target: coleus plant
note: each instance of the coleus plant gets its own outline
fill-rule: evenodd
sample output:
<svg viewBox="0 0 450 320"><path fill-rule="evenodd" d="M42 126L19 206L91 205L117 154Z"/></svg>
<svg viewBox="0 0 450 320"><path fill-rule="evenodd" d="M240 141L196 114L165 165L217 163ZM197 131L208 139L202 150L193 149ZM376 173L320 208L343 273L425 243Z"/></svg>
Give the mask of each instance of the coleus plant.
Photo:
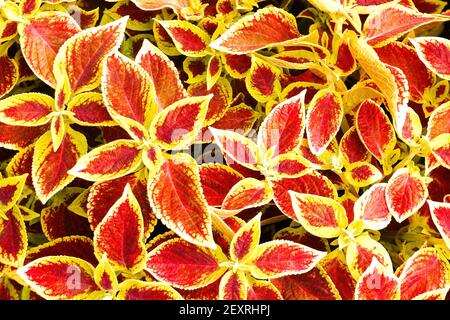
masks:
<svg viewBox="0 0 450 320"><path fill-rule="evenodd" d="M132 0L106 1L0 0L0 299L189 299L260 300L277 299L444 300L450 296L450 47L447 3L439 0L311 0L300 2L233 0Z"/></svg>

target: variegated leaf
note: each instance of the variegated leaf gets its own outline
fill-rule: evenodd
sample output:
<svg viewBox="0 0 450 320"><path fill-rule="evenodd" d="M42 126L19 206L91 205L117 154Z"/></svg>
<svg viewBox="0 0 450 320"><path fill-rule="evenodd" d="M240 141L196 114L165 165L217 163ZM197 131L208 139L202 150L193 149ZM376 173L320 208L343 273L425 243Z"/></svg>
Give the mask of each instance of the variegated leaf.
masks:
<svg viewBox="0 0 450 320"><path fill-rule="evenodd" d="M0 214L0 262L4 264L16 267L21 267L25 259L27 247L27 230L22 215L21 211L16 205L10 209Z"/></svg>
<svg viewBox="0 0 450 320"><path fill-rule="evenodd" d="M211 127L209 128L214 138L216 143L219 147L223 153L224 153L232 160L245 167L253 170L257 170L258 166L261 161L261 156L258 147L255 142L254 142L248 138L243 136L238 133L232 131L216 129Z"/></svg>
<svg viewBox="0 0 450 320"><path fill-rule="evenodd" d="M19 73L19 68L16 61L12 59L7 56L0 56L0 97L2 97L11 91L14 87L19 79L20 74Z"/></svg>
<svg viewBox="0 0 450 320"><path fill-rule="evenodd" d="M120 284L116 299L121 300L183 300L183 298L178 292L168 285L166 284L154 282L146 282L138 280L132 279L128 279Z"/></svg>
<svg viewBox="0 0 450 320"><path fill-rule="evenodd" d="M426 66L435 73L439 76L444 79L450 80L450 40L440 37L417 37L419 38L410 39L410 41L415 47L419 57Z"/></svg>
<svg viewBox="0 0 450 320"><path fill-rule="evenodd" d="M348 225L347 215L344 207L338 201L328 198L315 195L290 191L293 208L298 220L307 231L319 237L328 238L338 237Z"/></svg>
<svg viewBox="0 0 450 320"><path fill-rule="evenodd" d="M450 266L448 260L440 254L433 248L422 248L415 252L407 261L399 277L400 282L401 298L403 300L407 300L412 299L420 295L431 291L445 288L449 286L450 282Z"/></svg>
<svg viewBox="0 0 450 320"><path fill-rule="evenodd" d="M187 21L179 20L167 20L163 21L157 20L162 26L166 31L172 39L176 47L180 52L186 56L193 57L202 57L208 54L208 45L210 42L210 38L208 34L203 30L197 26Z"/></svg>
<svg viewBox="0 0 450 320"><path fill-rule="evenodd" d="M118 49L123 40L127 17L125 17L108 24L83 30L68 40L60 47L55 59L53 69L53 73L58 82L67 81L71 92L75 94L90 90L96 88L100 82L102 65L108 54Z"/></svg>
<svg viewBox="0 0 450 320"><path fill-rule="evenodd" d="M220 263L226 260L225 255L218 249L214 251L205 247L200 247L180 239L174 239L164 242L149 253L146 268L154 277L177 288L194 289L204 287L212 283L224 274L226 268L220 267Z"/></svg>
<svg viewBox="0 0 450 320"><path fill-rule="evenodd" d="M374 102L370 100L363 101L358 109L356 116L356 129L361 140L367 149L373 155L381 162L395 146L396 141L393 127L384 111Z"/></svg>
<svg viewBox="0 0 450 320"><path fill-rule="evenodd" d="M69 128L63 138L60 147L54 152L51 134L49 131L42 135L38 140L36 144L33 156L32 174L33 184L37 195L41 202L45 203L55 194L76 178L68 172L87 151L87 142L85 137L80 133Z"/></svg>
<svg viewBox="0 0 450 320"><path fill-rule="evenodd" d="M136 57L136 62L143 67L143 68L150 76L153 82L156 98L155 100L159 111L181 99L188 97L181 81L179 78L178 71L172 61L159 49L148 40L144 40L143 44Z"/></svg>
<svg viewBox="0 0 450 320"><path fill-rule="evenodd" d="M34 93L25 93L11 96L0 101L0 121L6 124L16 126L40 126L50 122L50 114L53 110L54 102L53 98L47 95L33 92Z"/></svg>
<svg viewBox="0 0 450 320"><path fill-rule="evenodd" d="M309 106L306 121L306 130L309 146L313 155L321 155L334 138L339 130L344 114L344 109L341 97L336 92L330 92L327 88L326 90L320 91L315 95Z"/></svg>
<svg viewBox="0 0 450 320"><path fill-rule="evenodd" d="M381 230L388 226L391 220L391 213L387 206L385 194L387 184L383 183L379 183L372 186L361 195L355 203L353 210L354 210L354 220L362 220L367 228L373 230Z"/></svg>
<svg viewBox="0 0 450 320"><path fill-rule="evenodd" d="M356 281L361 277L361 276L369 267L374 258L385 267L392 272L392 263L389 254L383 245L371 238L367 233L363 233L350 242L347 248L346 257L346 262L350 272Z"/></svg>
<svg viewBox="0 0 450 320"><path fill-rule="evenodd" d="M244 262L248 260L255 251L259 244L261 231L260 232L261 224L261 214L258 214L252 219L238 230L235 234L231 242L230 247L230 256L233 261L240 262Z"/></svg>
<svg viewBox="0 0 450 320"><path fill-rule="evenodd" d="M146 253L144 239L144 231L143 220L140 206L129 185L127 183L122 195L109 210L107 214L96 228L94 235L94 246L96 255L100 259L105 254L108 259L116 269L127 272L136 273L142 270L145 264Z"/></svg>
<svg viewBox="0 0 450 320"><path fill-rule="evenodd" d="M355 292L355 300L398 300L400 297L400 286L399 281L392 271L388 269L379 262L377 258L373 258L371 264L361 276L358 281Z"/></svg>
<svg viewBox="0 0 450 320"><path fill-rule="evenodd" d="M147 127L149 126L151 120L157 111L155 103L152 98L153 88L152 82L150 77L140 65L119 53L113 53L106 58L103 65L102 82L102 89L105 105L112 116L119 115L133 120Z"/></svg>
<svg viewBox="0 0 450 320"><path fill-rule="evenodd" d="M431 216L435 225L439 231L447 246L450 248L450 203L444 202L437 202L428 200L428 204L430 209Z"/></svg>
<svg viewBox="0 0 450 320"><path fill-rule="evenodd" d="M259 10L255 13L242 18L228 29L223 35L213 42L210 46L217 50L232 54L241 54L253 52L264 48L278 46L289 43L289 41L301 37L297 27L296 21L294 16L282 9L274 7L270 7Z"/></svg>
<svg viewBox="0 0 450 320"><path fill-rule="evenodd" d="M196 136L200 131L206 116L209 104L213 96L211 95L196 97L189 97L178 101L161 111L153 120L150 129L150 134L153 139L154 143L165 149L173 150L174 149L183 149L194 141Z"/></svg>
<svg viewBox="0 0 450 320"><path fill-rule="evenodd" d="M202 193L199 171L194 159L185 154L178 154L163 162L160 169L153 178L149 180L147 191L151 206L157 217L168 227L184 239L195 244L212 248L216 248L212 234L212 221L206 200Z"/></svg>
<svg viewBox="0 0 450 320"><path fill-rule="evenodd" d="M319 251L291 241L285 240L272 240L274 241L267 242L258 246L250 262L254 265L251 270L251 274L258 279L271 279L285 276L305 273L311 270L326 254L325 252Z"/></svg>
<svg viewBox="0 0 450 320"><path fill-rule="evenodd" d="M301 142L305 125L305 113L304 98L307 91L302 91L301 93L289 99L284 101L273 108L269 115L265 118L258 131L258 147L266 152L270 151L271 155L274 156L287 153L297 148Z"/></svg>
<svg viewBox="0 0 450 320"><path fill-rule="evenodd" d="M428 195L428 189L422 177L417 172L411 173L408 168L400 168L390 178L386 187L386 202L389 209L395 219L400 223L415 213L424 205Z"/></svg>
<svg viewBox="0 0 450 320"><path fill-rule="evenodd" d="M235 271L230 270L222 276L220 281L219 292L219 300L247 300L247 294L248 282L245 273L241 271L233 272Z"/></svg>
<svg viewBox="0 0 450 320"><path fill-rule="evenodd" d="M72 168L70 168L70 174L91 181L102 181L109 180L120 177L132 172L136 171L142 162L142 158L138 143L131 140L117 140L94 149L86 155L82 156Z"/></svg>
<svg viewBox="0 0 450 320"><path fill-rule="evenodd" d="M17 271L18 275L38 294L46 299L53 300L81 299L85 298L90 294L99 290L94 280L94 269L91 264L81 259L67 256L49 256L37 259L22 267Z"/></svg>
<svg viewBox="0 0 450 320"><path fill-rule="evenodd" d="M392 4L370 14L365 23L363 31L368 43L373 46L382 46L382 45L395 40L404 34L418 27L438 20L437 18L431 15L420 13L412 9L396 4Z"/></svg>
<svg viewBox="0 0 450 320"><path fill-rule="evenodd" d="M31 17L28 24L26 24L21 32L20 42L22 51L25 59L36 76L52 87L56 87L57 81L53 72L53 63L60 47L70 38L82 30L75 20L66 13L55 11L45 11Z"/></svg>

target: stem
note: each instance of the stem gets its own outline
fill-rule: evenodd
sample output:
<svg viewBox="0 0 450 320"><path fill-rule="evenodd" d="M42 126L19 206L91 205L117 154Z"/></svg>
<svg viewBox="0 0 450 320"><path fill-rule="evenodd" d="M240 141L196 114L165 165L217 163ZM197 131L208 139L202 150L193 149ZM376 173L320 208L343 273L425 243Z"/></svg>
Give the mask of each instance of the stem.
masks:
<svg viewBox="0 0 450 320"><path fill-rule="evenodd" d="M399 169L400 168L404 167L408 162L412 161L413 158L417 155L417 151L418 151L416 148L412 148L412 152L393 168L393 171L395 171Z"/></svg>
<svg viewBox="0 0 450 320"><path fill-rule="evenodd" d="M272 224L283 221L290 219L285 215L279 215L261 221L261 225L263 226Z"/></svg>

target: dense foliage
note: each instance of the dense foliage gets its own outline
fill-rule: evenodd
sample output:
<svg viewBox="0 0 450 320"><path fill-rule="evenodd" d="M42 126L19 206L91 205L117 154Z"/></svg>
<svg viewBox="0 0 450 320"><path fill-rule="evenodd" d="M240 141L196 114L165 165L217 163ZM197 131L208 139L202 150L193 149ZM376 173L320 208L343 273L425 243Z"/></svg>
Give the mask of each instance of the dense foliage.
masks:
<svg viewBox="0 0 450 320"><path fill-rule="evenodd" d="M450 45L448 26L450 11L442 0L122 0L118 1L0 0L0 299L445 299L450 287Z"/></svg>

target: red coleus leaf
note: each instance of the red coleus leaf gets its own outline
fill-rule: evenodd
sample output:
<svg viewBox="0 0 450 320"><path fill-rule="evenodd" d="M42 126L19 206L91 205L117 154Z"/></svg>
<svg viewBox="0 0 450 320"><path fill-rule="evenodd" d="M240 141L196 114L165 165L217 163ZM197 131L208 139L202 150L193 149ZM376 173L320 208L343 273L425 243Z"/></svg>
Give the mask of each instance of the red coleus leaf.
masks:
<svg viewBox="0 0 450 320"><path fill-rule="evenodd" d="M399 277L400 283L401 299L407 300L412 299L422 294L435 290L447 287L450 281L449 277L450 267L447 259L443 257L433 248L422 248L413 254L407 261Z"/></svg>
<svg viewBox="0 0 450 320"><path fill-rule="evenodd" d="M254 267L251 270L251 274L258 279L268 279L281 277L289 275L302 274L309 271L327 254L325 253L291 241L285 240L274 240L269 242L259 245L256 250L250 261Z"/></svg>
<svg viewBox="0 0 450 320"><path fill-rule="evenodd" d="M308 139L308 143L312 153L315 155L321 155L323 152L334 138L339 130L344 114L343 104L342 100L338 94L327 90L323 90L318 92L314 97L309 106L306 122L306 131Z"/></svg>
<svg viewBox="0 0 450 320"><path fill-rule="evenodd" d="M88 262L94 265L98 263L98 261L94 254L94 249L92 240L88 237L82 236L68 236L53 240L38 246L28 249L25 260L25 264L29 263L37 259L49 256L69 256L79 258Z"/></svg>
<svg viewBox="0 0 450 320"><path fill-rule="evenodd" d="M177 101L187 96L182 83L179 78L178 71L172 61L159 49L148 40L144 40L141 48L136 57L136 62L143 67L143 68L150 76L153 82L156 98L156 102L159 110L163 109ZM148 96L149 92L146 93Z"/></svg>
<svg viewBox="0 0 450 320"><path fill-rule="evenodd" d="M261 214L258 214L252 219L238 230L235 234L230 244L230 258L234 261L244 261L248 260L255 251L260 242L261 228L260 218L261 220Z"/></svg>
<svg viewBox="0 0 450 320"><path fill-rule="evenodd" d="M20 150L14 157L13 157L8 165L5 170L6 170L7 175L12 177L15 176L19 176L24 174L28 174L26 181L26 185L32 186L32 179L31 175L32 165L32 161L34 150L32 145Z"/></svg>
<svg viewBox="0 0 450 320"><path fill-rule="evenodd" d="M260 149L270 153L272 156L276 156L280 154L284 154L297 148L301 142L305 125L305 108L304 103L305 91L302 91L301 93L277 105L264 120L259 129L258 134L258 145Z"/></svg>
<svg viewBox="0 0 450 320"><path fill-rule="evenodd" d="M67 110L73 113L72 116L76 123L85 126L111 126L115 124L110 115L104 103L102 94L93 92L86 92L78 95L71 99L67 106Z"/></svg>
<svg viewBox="0 0 450 320"><path fill-rule="evenodd" d="M19 78L19 68L16 61L6 56L1 56L0 59L0 97L4 96L12 90L17 82Z"/></svg>
<svg viewBox="0 0 450 320"><path fill-rule="evenodd" d="M120 300L182 300L183 298L179 293L169 286L163 283L147 282L132 279L128 279L120 284L118 293L116 298Z"/></svg>
<svg viewBox="0 0 450 320"><path fill-rule="evenodd" d="M220 147L221 151L225 153L230 159L228 162L234 161L241 165L253 170L257 169L257 166L260 161L261 156L258 148L255 142L254 142L248 138L243 136L238 133L231 131L215 129L210 127L210 131L214 137L216 144Z"/></svg>
<svg viewBox="0 0 450 320"><path fill-rule="evenodd" d="M175 287L180 288L193 289L202 287L215 282L227 269L218 265L226 259L225 255L219 249L214 251L205 247L200 247L180 239L173 239L167 241L160 245L149 253L146 268L154 277Z"/></svg>
<svg viewBox="0 0 450 320"><path fill-rule="evenodd" d="M54 101L50 96L38 93L26 93L11 96L11 97L1 100L0 105L0 121L5 124L17 126L40 126L46 124L50 120L49 116L53 109Z"/></svg>
<svg viewBox="0 0 450 320"><path fill-rule="evenodd" d="M135 171L142 161L141 154L138 143L131 140L117 140L94 149L90 152L79 159L75 166L70 169L70 174L91 181L102 181L109 180L123 176L131 172ZM104 160L108 158L108 162Z"/></svg>
<svg viewBox="0 0 450 320"><path fill-rule="evenodd" d="M241 271L234 272L230 270L222 276L220 283L219 290L219 300L247 300L247 294L248 282L245 273Z"/></svg>
<svg viewBox="0 0 450 320"><path fill-rule="evenodd" d="M223 210L227 210L231 211L238 212L242 210L254 207L258 207L268 203L272 200L273 194L271 189L267 182L258 180L253 178L246 178L241 180L232 187L224 199L221 207Z"/></svg>
<svg viewBox="0 0 450 320"><path fill-rule="evenodd" d="M94 246L97 257L101 257L105 253L107 258L115 268L133 273L139 272L144 266L146 253L144 241L144 231L143 220L139 204L131 189L130 185L127 183L122 195L109 210L107 214L96 228L94 235Z"/></svg>
<svg viewBox="0 0 450 320"><path fill-rule="evenodd" d="M257 118L257 113L250 107L242 103L238 105L228 108L221 119L220 119L214 123L214 127L218 129L226 130L230 130L240 132L244 135L248 134ZM204 128L202 139L203 142L213 142L213 137L211 133L208 128ZM214 104L214 99L213 99L210 104Z"/></svg>
<svg viewBox="0 0 450 320"><path fill-rule="evenodd" d="M134 120L139 123L148 126L152 117L156 110L156 106L152 100L152 94L153 88L151 79L144 69L136 63L119 53L114 53L105 58L105 62L103 66L102 81L102 90L106 106L112 116L119 115Z"/></svg>
<svg viewBox="0 0 450 320"><path fill-rule="evenodd" d="M319 237L330 238L339 236L348 225L347 215L344 207L338 201L325 197L303 193L299 193L291 191L292 205L297 218L297 219L307 231Z"/></svg>
<svg viewBox="0 0 450 320"><path fill-rule="evenodd" d="M150 134L156 144L165 149L183 149L194 141L195 137L200 131L203 125L212 95L206 95L208 96L190 97L178 101L166 108L156 115L151 125Z"/></svg>
<svg viewBox="0 0 450 320"><path fill-rule="evenodd" d="M17 271L18 275L38 294L46 299L54 300L57 299L81 299L85 298L92 293L99 290L93 278L94 270L93 266L89 263L79 258L64 256L49 256L37 259L22 267Z"/></svg>
<svg viewBox="0 0 450 320"><path fill-rule="evenodd" d="M209 104L203 125L203 127L212 125L216 126L217 121L223 118L223 117L227 111L232 99L232 89L229 83L226 79L220 78L212 87L208 89L207 83L203 80L189 86L188 90L188 94L192 96L202 96L213 95Z"/></svg>
<svg viewBox="0 0 450 320"><path fill-rule="evenodd" d="M222 64L220 60L217 56L213 56L209 59L207 69L207 88L210 89L219 79L222 72Z"/></svg>
<svg viewBox="0 0 450 320"><path fill-rule="evenodd" d="M450 133L450 124L448 120L448 117L450 113L450 103L447 102L441 105L432 112L428 121L427 134L428 139L432 142L432 157L434 157L437 163L449 168L450 166L449 150L447 134Z"/></svg>
<svg viewBox="0 0 450 320"><path fill-rule="evenodd" d="M417 53L419 57L426 66L432 71L442 78L449 80L450 78L450 42L448 39L436 37L420 37L413 39L409 39L416 49Z"/></svg>
<svg viewBox="0 0 450 320"><path fill-rule="evenodd" d="M254 99L260 102L267 102L273 96L281 90L279 81L280 69L276 67L262 59L252 56L252 60L251 67L245 78L246 86L248 91Z"/></svg>
<svg viewBox="0 0 450 320"><path fill-rule="evenodd" d="M450 248L450 203L445 203L435 202L428 199L428 203L430 210L431 216L435 225L439 231L447 246Z"/></svg>
<svg viewBox="0 0 450 320"><path fill-rule="evenodd" d="M282 9L274 7L259 10L255 13L242 18L228 29L225 33L210 45L214 49L228 53L235 54L242 54L256 51L264 48L286 44L291 40L301 37L298 31L296 22L294 16Z"/></svg>
<svg viewBox="0 0 450 320"><path fill-rule="evenodd" d="M401 168L394 173L389 180L386 189L386 202L389 209L393 216L398 222L402 222L421 208L424 204L428 196L428 189L422 177L417 172L411 173L408 168Z"/></svg>
<svg viewBox="0 0 450 320"><path fill-rule="evenodd" d="M9 265L16 267L20 267L23 263L26 255L27 245L27 236L25 224L20 210L16 205L7 211L2 212L0 219L0 262Z"/></svg>
<svg viewBox="0 0 450 320"><path fill-rule="evenodd" d="M52 87L56 87L56 80L53 71L53 63L60 48L67 40L82 30L74 19L69 15L65 13L56 11L48 11L46 12L41 12L31 18L28 24L26 24L21 32L20 42L22 51L25 59L33 72L37 76Z"/></svg>
<svg viewBox="0 0 450 320"><path fill-rule="evenodd" d="M228 166L221 164L202 164L199 168L200 177L203 194L209 206L221 206L224 200L228 193L234 185L243 179L242 175Z"/></svg>
<svg viewBox="0 0 450 320"><path fill-rule="evenodd" d="M103 255L94 272L94 279L97 285L105 291L116 290L118 286L118 282L117 277L113 268L109 262L106 254Z"/></svg>
<svg viewBox="0 0 450 320"><path fill-rule="evenodd" d="M69 88L74 94L93 89L97 87L100 81L101 69L103 63L108 54L118 49L123 39L123 34L126 26L127 16L111 23L105 25L83 30L72 37L63 44L59 50L55 58L53 70L55 77L58 81L68 81ZM103 45L93 45L100 42Z"/></svg>
<svg viewBox="0 0 450 320"><path fill-rule="evenodd" d="M341 139L339 145L340 156L344 159L345 162L350 164L355 162L364 161L369 161L371 156L369 152L359 138L357 129L354 126L347 130Z"/></svg>
<svg viewBox="0 0 450 320"><path fill-rule="evenodd" d="M270 280L280 292L284 300L340 300L341 298L336 288L331 279L323 269L319 266L304 274L298 275L292 275Z"/></svg>
<svg viewBox="0 0 450 320"><path fill-rule="evenodd" d="M405 75L408 82L410 95L413 100L417 101L421 101L426 90L432 87L434 83L434 78L431 72L426 67L417 54L414 49L400 42L393 42L382 47L375 49L376 52L381 61L387 64L401 69Z"/></svg>
<svg viewBox="0 0 450 320"><path fill-rule="evenodd" d="M251 66L251 57L246 55L228 54L224 54L222 61L224 65L225 70L234 78L240 79L245 77L247 73Z"/></svg>
<svg viewBox="0 0 450 320"><path fill-rule="evenodd" d="M312 171L313 168L319 168L301 156L294 153L284 154L277 157L270 161L267 165L267 174L272 175L278 178L291 177L293 178L301 176L308 172Z"/></svg>
<svg viewBox="0 0 450 320"><path fill-rule="evenodd" d="M347 265L345 259L343 252L338 249L330 253L320 262L320 266L324 269L327 275L328 275L339 292L340 296L345 300L353 300L356 283L355 279L353 278Z"/></svg>
<svg viewBox="0 0 450 320"><path fill-rule="evenodd" d="M211 220L211 215L208 210L206 200L202 193L199 172L198 168L194 160L189 155L178 154L162 163L160 170L157 172L155 177L149 180L148 189L148 196L153 210L158 218L167 226L181 237L191 242L202 246L215 247L212 235Z"/></svg>
<svg viewBox="0 0 450 320"><path fill-rule="evenodd" d="M363 233L350 242L347 248L346 257L346 261L350 272L356 281L361 277L361 276L369 267L374 258L378 260L385 267L390 270L392 270L392 262L386 249L378 242L372 239L367 233Z"/></svg>
<svg viewBox="0 0 450 320"><path fill-rule="evenodd" d="M203 30L197 26L187 21L177 20L173 20L159 21L158 19L158 23L162 25L165 30L172 39L176 47L180 52L186 56L195 57L200 57L204 56L208 54L208 45L210 41L209 35Z"/></svg>
<svg viewBox="0 0 450 320"><path fill-rule="evenodd" d="M391 217L391 213L386 202L386 188L387 184L383 183L379 183L372 186L362 194L362 195L356 202L354 206L354 219L363 221L365 226L369 229L378 230L385 228L390 223Z"/></svg>
<svg viewBox="0 0 450 320"><path fill-rule="evenodd" d="M359 136L362 142L370 152L373 155L380 161L384 159L389 152L393 150L396 141L393 127L384 111L374 102L370 100L365 100L359 107L356 116L356 128Z"/></svg>
<svg viewBox="0 0 450 320"><path fill-rule="evenodd" d="M54 196L50 205L41 210L41 226L44 234L50 241L62 237L76 235L81 235L91 237L92 233L87 219L72 212L68 208L71 202L81 191L77 188L66 188L60 193Z"/></svg>
<svg viewBox="0 0 450 320"><path fill-rule="evenodd" d="M51 134L49 131L42 135L36 143L33 158L32 174L34 187L37 195L41 202L45 203L55 194L71 182L76 178L67 172L77 163L81 155L85 154L87 150L87 145L86 138L78 132L68 128L68 129L62 140L61 144L58 150L54 151Z"/></svg>
<svg viewBox="0 0 450 320"><path fill-rule="evenodd" d="M283 297L275 285L274 286L271 282L258 280L250 278L250 279L247 278L248 282L247 295L247 300L283 300ZM282 277L278 279L283 279Z"/></svg>
<svg viewBox="0 0 450 320"><path fill-rule="evenodd" d="M355 299L360 300L398 300L400 297L400 286L399 281L392 271L383 266L376 258L373 258L372 263L360 277L356 286Z"/></svg>
<svg viewBox="0 0 450 320"><path fill-rule="evenodd" d="M95 229L102 220L113 205L121 196L126 185L130 185L133 193L139 202L144 223L144 233L147 238L153 230L157 221L155 216L151 209L146 192L146 180L141 171L139 172L116 179L108 181L94 183L89 192L88 198L87 209L86 213L92 229Z"/></svg>
<svg viewBox="0 0 450 320"><path fill-rule="evenodd" d="M369 163L365 162L356 162L349 165L346 169L345 175L348 182L357 187L365 187L371 185L376 182L383 178L383 174L373 165Z"/></svg>
<svg viewBox="0 0 450 320"><path fill-rule="evenodd" d="M438 20L437 18L431 15L420 13L412 9L396 4L391 4L393 5L383 7L382 9L377 10L370 14L365 23L363 31L368 43L373 46L382 46L382 45L395 40L404 34L418 27Z"/></svg>
<svg viewBox="0 0 450 320"><path fill-rule="evenodd" d="M270 179L269 182L274 193L274 201L283 213L292 219L297 220L297 217L294 210L289 192L291 190L295 192L302 193L312 194L324 197L337 198L337 193L335 188L329 179L318 173L314 172L312 173L308 173L296 178L292 178Z"/></svg>
<svg viewBox="0 0 450 320"><path fill-rule="evenodd" d="M22 194L23 189L26 181L27 176L23 175L21 176L16 176L0 179L0 208L1 212L5 212L11 209L19 200Z"/></svg>
<svg viewBox="0 0 450 320"><path fill-rule="evenodd" d="M48 126L46 125L35 127L12 126L0 123L0 145L4 148L15 150L19 150L28 146L34 142L48 130Z"/></svg>

